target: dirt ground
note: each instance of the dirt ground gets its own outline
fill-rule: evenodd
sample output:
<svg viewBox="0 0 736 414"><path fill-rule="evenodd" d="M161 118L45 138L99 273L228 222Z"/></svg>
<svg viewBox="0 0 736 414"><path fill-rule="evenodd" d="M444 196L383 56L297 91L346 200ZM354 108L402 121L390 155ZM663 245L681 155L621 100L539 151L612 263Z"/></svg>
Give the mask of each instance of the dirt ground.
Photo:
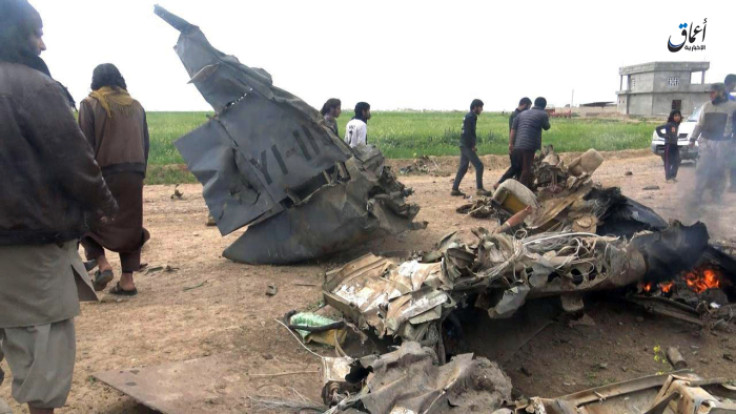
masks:
<svg viewBox="0 0 736 414"><path fill-rule="evenodd" d="M233 263L221 257L221 251L241 233L222 238L216 228L205 226L207 210L198 184L179 186L184 198L172 200L173 186L147 186L144 193L145 224L153 236L144 250L144 260L151 267L169 265L179 270L136 275L139 296L122 300L103 294L99 303L83 303L81 316L77 318L77 361L72 390L64 413L146 413L150 410L91 378L93 373L121 368L143 367L228 352L238 352L246 363L247 389L235 404L223 405L220 400L209 401L208 412L254 412L250 395L296 398L298 394L319 402L320 374L309 373L272 377L250 375L319 370L319 360L302 349L274 319L293 309L314 308L321 300L320 287L325 270L350 259L350 254L296 266L252 266ZM733 376L736 364L723 355L736 355L736 337L697 330L692 327L650 315L614 301L588 300L588 312L596 325L570 327L565 317L552 318L526 344L502 360L518 394L554 396L593 386L668 370L667 366L654 360L654 347L678 346L692 368L703 376ZM607 160L593 177L605 186L620 186L625 194L655 209L667 219L686 219L684 206L687 190L693 186L694 167L683 164L678 184L665 184L661 159L640 151L607 154ZM455 210L464 200L449 197L451 174L457 158L437 158L435 175L400 176L401 181L415 189L413 200L423 207L417 219L429 221L429 228L373 243L363 248L379 252L402 249L428 249L448 231L486 225L492 227L496 224L455 214ZM736 234L733 218L736 195L728 194L723 205L707 205L705 222L715 238L727 238ZM496 340L505 333L481 322L468 331L475 339L469 342L470 349L483 356L485 344ZM488 187L501 175L505 162L504 157L486 157L485 179ZM26 413L10 397L11 378L6 362L1 363L8 376L0 389L0 397L8 401L15 412ZM468 173L461 188L473 193L473 172ZM278 286L278 295L269 298L265 293L269 284ZM396 168L409 161L391 161ZM331 354L330 349L316 349L323 354ZM643 190L649 186L659 186L659 190ZM116 276L120 270L115 257Z"/></svg>

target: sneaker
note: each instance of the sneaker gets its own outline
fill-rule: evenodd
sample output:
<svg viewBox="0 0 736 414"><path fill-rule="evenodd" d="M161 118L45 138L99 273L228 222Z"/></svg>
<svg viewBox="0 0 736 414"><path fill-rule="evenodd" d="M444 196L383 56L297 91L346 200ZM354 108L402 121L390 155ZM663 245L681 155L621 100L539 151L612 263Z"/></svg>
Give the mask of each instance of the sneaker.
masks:
<svg viewBox="0 0 736 414"><path fill-rule="evenodd" d="M476 191L476 195L480 196L484 196L488 197L492 196L493 192L489 191L482 188Z"/></svg>
<svg viewBox="0 0 736 414"><path fill-rule="evenodd" d="M451 196L460 197L465 197L466 195L462 192L458 190L453 189L450 194Z"/></svg>

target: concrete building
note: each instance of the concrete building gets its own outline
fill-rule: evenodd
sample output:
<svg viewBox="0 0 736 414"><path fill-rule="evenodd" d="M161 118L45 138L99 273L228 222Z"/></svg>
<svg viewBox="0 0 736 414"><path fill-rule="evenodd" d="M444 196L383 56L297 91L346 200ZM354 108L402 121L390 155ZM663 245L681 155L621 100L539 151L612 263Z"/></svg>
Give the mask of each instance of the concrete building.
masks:
<svg viewBox="0 0 736 414"><path fill-rule="evenodd" d="M618 112L627 115L652 116L667 116L672 109L679 109L686 117L697 107L709 99L709 84L705 84L705 73L709 68L709 62L652 62L631 66L621 67L619 71L620 77L620 87L617 104Z"/></svg>

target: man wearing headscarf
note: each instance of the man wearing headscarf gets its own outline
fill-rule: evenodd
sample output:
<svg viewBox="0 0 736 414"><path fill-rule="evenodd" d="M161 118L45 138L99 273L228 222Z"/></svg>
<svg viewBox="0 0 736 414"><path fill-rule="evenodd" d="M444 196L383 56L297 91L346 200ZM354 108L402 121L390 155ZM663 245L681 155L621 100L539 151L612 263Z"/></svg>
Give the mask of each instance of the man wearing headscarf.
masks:
<svg viewBox="0 0 736 414"><path fill-rule="evenodd" d="M76 345L73 319L80 311L79 300L96 300L95 294L77 251L77 241L83 232L86 213L90 220L106 221L116 213L117 206L104 181L91 149L69 110L68 100L58 83L48 76L48 69L39 55L44 49L41 16L26 0L0 0L0 177L0 194L4 195L0 207L0 345L13 375L12 396L20 403L27 403L31 414L47 414L64 405L71 387Z"/></svg>
<svg viewBox="0 0 736 414"><path fill-rule="evenodd" d="M710 190L713 201L720 202L724 191L726 187L727 173L733 153L734 118L736 114L736 102L731 101L727 98L725 85L721 83L711 85L710 102L705 103L690 139L690 145L694 146L695 141L699 139L699 149L700 159L696 171L697 183L693 192L692 207L696 207L703 204L703 196L706 190Z"/></svg>
<svg viewBox="0 0 736 414"><path fill-rule="evenodd" d="M112 267L106 258L105 249L119 253L122 272L119 282L108 292L118 295L133 296L138 293L132 275L141 268L141 248L151 236L143 226L143 184L146 172L149 147L149 136L145 111L139 102L128 93L125 80L115 65L107 63L97 66L93 72L90 95L80 103L79 124L94 151L96 159L107 183L120 208L114 223L92 225L81 241L88 260L97 262L99 268L94 277L94 288L100 292L114 277Z"/></svg>

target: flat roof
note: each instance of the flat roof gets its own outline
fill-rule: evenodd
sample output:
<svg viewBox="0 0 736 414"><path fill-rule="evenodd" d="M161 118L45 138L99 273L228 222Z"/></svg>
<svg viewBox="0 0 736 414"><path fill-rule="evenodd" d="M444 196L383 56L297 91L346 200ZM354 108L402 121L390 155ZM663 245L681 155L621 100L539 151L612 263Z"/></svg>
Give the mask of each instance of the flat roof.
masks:
<svg viewBox="0 0 736 414"><path fill-rule="evenodd" d="M694 62L674 61L670 62L664 61L652 62L622 67L618 69L620 75L627 75L640 73L664 71L689 71L693 72L700 71L704 71L709 69L710 63L705 61L701 62Z"/></svg>

